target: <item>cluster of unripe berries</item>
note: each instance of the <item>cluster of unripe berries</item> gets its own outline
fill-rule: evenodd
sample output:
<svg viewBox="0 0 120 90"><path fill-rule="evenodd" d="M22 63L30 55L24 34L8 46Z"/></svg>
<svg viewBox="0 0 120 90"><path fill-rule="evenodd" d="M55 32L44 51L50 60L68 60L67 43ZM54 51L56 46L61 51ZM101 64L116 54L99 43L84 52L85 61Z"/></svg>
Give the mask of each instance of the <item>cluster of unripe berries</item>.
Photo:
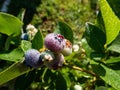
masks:
<svg viewBox="0 0 120 90"><path fill-rule="evenodd" d="M64 57L65 56L70 55L72 52L72 45L70 41L64 38L65 37L59 34L53 33L51 33L47 35L44 40L44 44L47 49L48 50L42 51L44 52L39 52L39 51L35 49L31 49L27 51L26 50L25 57L25 63L30 66L34 68L38 68L44 66L42 65L46 65L49 69L57 69L61 67L62 67L63 63L65 62Z"/></svg>

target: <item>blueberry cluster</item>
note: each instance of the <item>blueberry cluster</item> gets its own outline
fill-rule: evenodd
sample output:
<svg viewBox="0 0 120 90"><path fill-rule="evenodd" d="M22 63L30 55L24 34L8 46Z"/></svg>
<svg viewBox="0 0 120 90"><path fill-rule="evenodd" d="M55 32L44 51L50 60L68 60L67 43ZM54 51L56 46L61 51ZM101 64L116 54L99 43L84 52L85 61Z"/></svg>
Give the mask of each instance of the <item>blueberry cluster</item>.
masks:
<svg viewBox="0 0 120 90"><path fill-rule="evenodd" d="M44 66L42 65L46 65L49 69L53 69L55 70L61 67L62 67L63 63L65 62L64 57L65 56L70 55L72 52L72 45L70 41L64 38L65 37L59 34L51 33L47 35L44 40L45 47L48 49L44 51L40 53L40 52L34 49L32 49L28 50L25 54L25 63L34 68L38 68Z"/></svg>

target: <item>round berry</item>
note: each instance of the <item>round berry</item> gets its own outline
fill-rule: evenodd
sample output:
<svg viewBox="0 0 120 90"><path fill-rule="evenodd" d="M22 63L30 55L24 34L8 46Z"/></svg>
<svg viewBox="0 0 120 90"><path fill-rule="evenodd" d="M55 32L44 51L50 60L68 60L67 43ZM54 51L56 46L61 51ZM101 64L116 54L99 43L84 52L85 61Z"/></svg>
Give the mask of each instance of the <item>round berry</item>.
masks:
<svg viewBox="0 0 120 90"><path fill-rule="evenodd" d="M61 49L62 51L65 45L65 43L64 36L63 36L59 34L52 33L48 34L45 38L44 43L46 47L47 48L52 51L57 53L60 52L61 52Z"/></svg>
<svg viewBox="0 0 120 90"><path fill-rule="evenodd" d="M29 39L29 35L27 33L23 33L21 36L21 39L24 40L28 40Z"/></svg>
<svg viewBox="0 0 120 90"><path fill-rule="evenodd" d="M71 54L72 52L72 44L69 40L65 39L65 46L63 50L60 52L65 56L67 56Z"/></svg>
<svg viewBox="0 0 120 90"><path fill-rule="evenodd" d="M35 49L29 49L31 50L27 50L25 54L25 63L30 66L34 68L38 68L42 66L44 62L43 62L41 57L40 56L40 52Z"/></svg>
<svg viewBox="0 0 120 90"><path fill-rule="evenodd" d="M55 59L54 53L49 50L47 50L41 53L41 57L45 63L47 60L47 62Z"/></svg>
<svg viewBox="0 0 120 90"><path fill-rule="evenodd" d="M46 60L45 65L50 69L54 69L55 70L61 67L62 67L63 64L65 60L64 61L64 56L60 53L56 54L55 55L55 59L47 62Z"/></svg>

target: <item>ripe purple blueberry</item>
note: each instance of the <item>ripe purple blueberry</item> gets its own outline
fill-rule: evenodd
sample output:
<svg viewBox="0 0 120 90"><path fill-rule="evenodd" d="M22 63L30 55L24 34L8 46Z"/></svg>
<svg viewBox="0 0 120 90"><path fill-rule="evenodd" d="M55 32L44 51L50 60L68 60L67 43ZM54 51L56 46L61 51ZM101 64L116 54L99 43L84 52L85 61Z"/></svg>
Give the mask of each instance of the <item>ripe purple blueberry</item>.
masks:
<svg viewBox="0 0 120 90"><path fill-rule="evenodd" d="M34 68L38 68L42 66L44 62L43 62L41 57L40 56L40 52L35 49L29 49L31 50L27 50L25 53L25 63L30 66Z"/></svg>
<svg viewBox="0 0 120 90"><path fill-rule="evenodd" d="M64 57L61 53L57 53L56 55L55 53L55 59L50 61L46 61L45 64L49 69L54 69L55 70L61 67L62 67L63 64L65 60L64 61Z"/></svg>
<svg viewBox="0 0 120 90"><path fill-rule="evenodd" d="M47 48L52 51L58 53L62 51L65 46L65 41L64 36L63 36L59 34L52 33L48 34L45 38L44 43L46 47Z"/></svg>

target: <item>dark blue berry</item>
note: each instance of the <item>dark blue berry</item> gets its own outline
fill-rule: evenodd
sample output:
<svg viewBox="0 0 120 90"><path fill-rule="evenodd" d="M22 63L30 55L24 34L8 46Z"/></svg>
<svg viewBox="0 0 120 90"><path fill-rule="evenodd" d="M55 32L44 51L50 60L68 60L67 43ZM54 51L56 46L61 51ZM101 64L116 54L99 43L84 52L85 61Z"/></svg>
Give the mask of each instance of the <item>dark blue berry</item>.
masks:
<svg viewBox="0 0 120 90"><path fill-rule="evenodd" d="M28 40L29 39L29 35L27 33L23 33L21 36L21 39L24 40Z"/></svg>
<svg viewBox="0 0 120 90"><path fill-rule="evenodd" d="M38 68L42 66L44 62L43 62L41 57L40 56L40 52L35 49L31 49L25 52L25 63L30 66L34 68Z"/></svg>

